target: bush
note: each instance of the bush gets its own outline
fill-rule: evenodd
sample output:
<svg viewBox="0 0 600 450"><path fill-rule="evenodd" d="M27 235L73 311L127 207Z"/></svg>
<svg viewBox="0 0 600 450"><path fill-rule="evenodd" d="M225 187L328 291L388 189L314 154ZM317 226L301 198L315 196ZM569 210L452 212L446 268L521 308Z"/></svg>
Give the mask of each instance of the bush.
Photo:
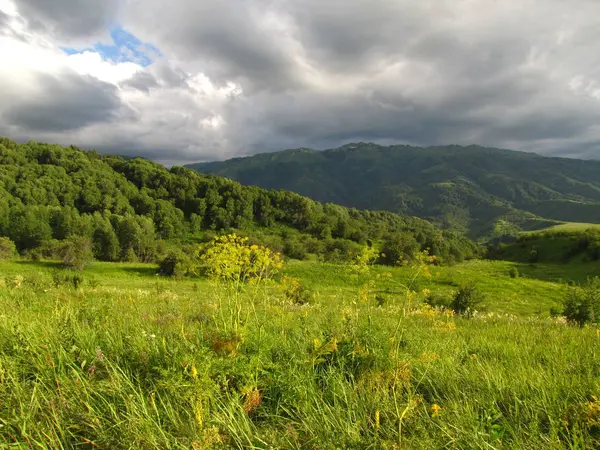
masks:
<svg viewBox="0 0 600 450"><path fill-rule="evenodd" d="M307 259L308 255L307 251L305 247L302 242L297 239L292 238L285 241L283 249L283 253L290 258L299 260L303 260Z"/></svg>
<svg viewBox="0 0 600 450"><path fill-rule="evenodd" d="M13 241L6 237L0 237L0 260L10 259L16 256L17 252L16 247Z"/></svg>
<svg viewBox="0 0 600 450"><path fill-rule="evenodd" d="M284 276L281 280L281 284L283 291L284 297L289 301L295 304L301 305L309 303L310 298L310 294L308 290L303 286L297 278L293 277L288 277Z"/></svg>
<svg viewBox="0 0 600 450"><path fill-rule="evenodd" d="M241 237L234 234L215 237L208 246L206 250L199 258L204 265L208 275L221 280L235 283L251 281L257 283L273 277L281 268L283 264L279 253L275 253L268 248L260 245L248 245L248 238Z"/></svg>
<svg viewBox="0 0 600 450"><path fill-rule="evenodd" d="M452 298L435 293L430 293L425 297L424 302L430 306L440 308L450 308L452 303Z"/></svg>
<svg viewBox="0 0 600 450"><path fill-rule="evenodd" d="M529 254L529 261L530 263L534 263L539 262L540 257L539 256L539 252L536 248L532 248Z"/></svg>
<svg viewBox="0 0 600 450"><path fill-rule="evenodd" d="M475 283L471 282L460 287L450 305L451 308L457 313L467 317L471 317L476 307L482 303L485 298L484 294L480 292Z"/></svg>
<svg viewBox="0 0 600 450"><path fill-rule="evenodd" d="M419 250L419 245L412 234L406 233L398 233L389 236L385 239L381 248L381 254L378 262L385 265L399 265L406 261L410 261Z"/></svg>
<svg viewBox="0 0 600 450"><path fill-rule="evenodd" d="M160 275L174 277L185 277L200 276L200 265L197 261L195 264L192 259L181 252L175 251L170 251L165 258L160 261L158 271Z"/></svg>
<svg viewBox="0 0 600 450"><path fill-rule="evenodd" d="M60 287L64 285L72 285L76 289L83 284L84 280L83 276L79 274L68 271L61 270L57 270L52 273L53 284L56 288Z"/></svg>
<svg viewBox="0 0 600 450"><path fill-rule="evenodd" d="M519 278L520 276L520 274L517 268L515 267L511 267L508 272L511 279L512 278Z"/></svg>
<svg viewBox="0 0 600 450"><path fill-rule="evenodd" d="M63 265L67 268L77 270L83 270L87 264L93 260L92 242L88 238L81 236L70 236L63 244L61 251L61 257Z"/></svg>
<svg viewBox="0 0 600 450"><path fill-rule="evenodd" d="M571 288L563 301L563 314L569 322L578 324L581 328L587 323L595 323L600 322L600 279L597 277L587 281L585 285Z"/></svg>

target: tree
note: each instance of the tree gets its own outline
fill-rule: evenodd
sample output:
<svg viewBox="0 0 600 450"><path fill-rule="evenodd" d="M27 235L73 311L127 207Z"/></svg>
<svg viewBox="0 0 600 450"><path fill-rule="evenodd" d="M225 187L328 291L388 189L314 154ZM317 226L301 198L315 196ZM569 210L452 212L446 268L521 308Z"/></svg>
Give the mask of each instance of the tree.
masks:
<svg viewBox="0 0 600 450"><path fill-rule="evenodd" d="M15 244L7 237L0 237L0 260L5 259L10 259L14 257L17 253Z"/></svg>
<svg viewBox="0 0 600 450"><path fill-rule="evenodd" d="M92 236L93 244L93 251L96 258L103 261L118 261L121 253L121 250L118 238L109 221L105 220L97 224Z"/></svg>
<svg viewBox="0 0 600 450"><path fill-rule="evenodd" d="M475 311L475 308L481 304L486 297L481 293L473 282L469 283L460 287L450 305L450 306L457 314L461 314L470 318Z"/></svg>
<svg viewBox="0 0 600 450"><path fill-rule="evenodd" d="M410 261L413 257L413 255L419 251L419 245L412 234L404 233L394 233L386 238L381 249L380 263L388 265L398 265L405 261Z"/></svg>
<svg viewBox="0 0 600 450"><path fill-rule="evenodd" d="M81 236L70 236L64 243L61 250L62 256L62 262L65 267L77 270L82 270L87 264L93 260L92 244L89 238Z"/></svg>
<svg viewBox="0 0 600 450"><path fill-rule="evenodd" d="M592 279L588 279L584 285L571 288L563 301L563 314L569 322L575 323L581 327L588 323L596 323L600 322L600 280L597 276Z"/></svg>

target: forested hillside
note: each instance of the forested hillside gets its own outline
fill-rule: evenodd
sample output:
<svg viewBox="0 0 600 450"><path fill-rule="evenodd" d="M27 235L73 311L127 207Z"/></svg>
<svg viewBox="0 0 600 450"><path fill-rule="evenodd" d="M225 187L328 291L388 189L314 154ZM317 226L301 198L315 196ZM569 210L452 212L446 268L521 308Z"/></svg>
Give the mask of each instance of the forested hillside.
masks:
<svg viewBox="0 0 600 450"><path fill-rule="evenodd" d="M358 143L324 151L300 149L233 159L229 161L188 165L197 171L229 177L247 185L256 185L267 188L288 189L321 201L327 201L358 208L381 209L425 218L443 227L467 232L474 237L484 236L495 237L530 229L542 228L556 221L600 223L600 161L586 161L562 158L550 158L528 153L474 146L465 147L457 146L436 147L386 146Z"/></svg>
<svg viewBox="0 0 600 450"><path fill-rule="evenodd" d="M416 250L430 249L433 253L448 260L460 260L474 252L472 243L451 233L440 231L426 221L412 217L403 217L387 212L372 212L319 203L295 193L243 186L237 182L214 176L202 175L186 168L174 167L169 170L163 166L141 158L128 159L116 156L102 156L95 152L33 142L21 145L0 137L0 236L10 237L20 252L41 255L51 251L54 244L71 236L86 236L92 241L94 254L97 259L109 261L128 260L154 261L167 245L198 241L221 230L238 229L255 240L294 257L303 258L310 253L331 259L342 258L352 252L359 243L397 242L409 255Z"/></svg>

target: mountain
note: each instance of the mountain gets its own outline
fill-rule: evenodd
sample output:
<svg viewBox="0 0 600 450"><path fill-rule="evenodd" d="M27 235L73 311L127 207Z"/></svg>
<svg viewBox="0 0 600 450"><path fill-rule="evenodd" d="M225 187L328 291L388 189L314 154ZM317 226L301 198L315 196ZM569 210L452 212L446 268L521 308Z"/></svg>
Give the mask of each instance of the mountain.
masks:
<svg viewBox="0 0 600 450"><path fill-rule="evenodd" d="M165 243L195 242L219 231L239 230L253 240L294 257L303 258L309 253L326 258L348 257L361 243L383 243L392 236L403 235L413 244L409 251L429 249L443 259L458 260L473 253L473 244L462 237L441 231L425 220L384 212L361 211L330 204L323 204L289 191L266 190L258 187L248 187L224 178L202 174L180 167L169 168L142 158L130 159L67 147L31 142L21 145L0 136L0 235L12 239L21 253L41 252L41 257L51 253L54 243L74 235L87 237L92 241L96 258L109 261L138 259L145 261L155 261Z"/></svg>
<svg viewBox="0 0 600 450"><path fill-rule="evenodd" d="M589 161L541 156L537 154L476 146L417 147L400 145L382 146L369 143L356 143L323 151L303 148L217 162L194 164L186 166L199 172L227 177L248 185L290 190L320 201L332 202L351 207L385 210L424 218L444 227L467 232L472 236L495 236L544 227L560 221L600 223L600 161Z"/></svg>

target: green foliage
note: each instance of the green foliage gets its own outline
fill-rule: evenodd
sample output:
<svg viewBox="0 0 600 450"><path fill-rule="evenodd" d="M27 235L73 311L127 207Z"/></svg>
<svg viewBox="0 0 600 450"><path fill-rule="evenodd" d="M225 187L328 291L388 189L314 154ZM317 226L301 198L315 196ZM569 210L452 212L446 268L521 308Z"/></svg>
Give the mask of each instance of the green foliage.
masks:
<svg viewBox="0 0 600 450"><path fill-rule="evenodd" d="M0 260L4 260L14 258L17 254L16 247L14 243L9 238L5 237L0 237Z"/></svg>
<svg viewBox="0 0 600 450"><path fill-rule="evenodd" d="M70 270L55 270L52 274L52 280L54 287L58 288L61 287L70 286L77 290L84 282L84 276L80 273L74 273Z"/></svg>
<svg viewBox="0 0 600 450"><path fill-rule="evenodd" d="M74 235L85 236L92 240L94 256L99 260L157 262L162 256L156 246L159 240L196 242L209 232L230 232L234 229L244 235L260 236L258 243L296 259L306 259L313 253L329 261L345 262L350 260L356 250L368 240L379 241L384 235L402 232L417 239L419 251L429 248L440 257L461 260L473 253L474 246L470 241L451 234L443 234L428 222L414 217L404 217L388 212L360 211L330 204L323 204L289 191L269 191L253 186L245 186L227 179L203 175L181 167L168 168L141 158L126 159L116 156L101 156L94 152L85 152L75 148L32 142L20 145L3 138L0 144L0 234L9 237L15 244L19 252L44 257L40 249L50 240L62 241Z"/></svg>
<svg viewBox="0 0 600 450"><path fill-rule="evenodd" d="M582 327L588 323L596 323L600 322L600 279L597 277L590 279L583 285L570 288L568 293L563 302L563 314L569 322L575 323Z"/></svg>
<svg viewBox="0 0 600 450"><path fill-rule="evenodd" d="M431 292L424 297L424 303L432 307L437 308L448 308L453 309L452 305L453 303L453 298L449 296L436 292Z"/></svg>
<svg viewBox="0 0 600 450"><path fill-rule="evenodd" d="M220 162L196 164L188 166L198 171L232 178L244 183L274 189L286 189L323 201L363 208L389 211L426 218L440 226L461 232L466 231L473 237L490 237L498 243L514 239L521 230L529 230L554 224L558 221L600 223L600 162L558 158L550 158L528 153L475 146L452 146L422 148L403 145L385 146L360 142L325 151L302 149L263 154Z"/></svg>
<svg viewBox="0 0 600 450"><path fill-rule="evenodd" d="M449 307L457 313L466 317L471 317L476 310L476 309L485 299L485 295L479 290L474 282L469 282L458 289Z"/></svg>
<svg viewBox="0 0 600 450"><path fill-rule="evenodd" d="M172 250L160 261L158 271L160 275L178 278L185 277L196 277L200 275L202 269L198 260L190 257L180 251Z"/></svg>
<svg viewBox="0 0 600 450"><path fill-rule="evenodd" d="M487 256L490 258L532 263L549 262L557 262L562 263L580 261L596 261L600 256L600 230L596 228L578 229L558 228L553 230L544 230L520 235L518 239L512 243L496 245L489 248Z"/></svg>
<svg viewBox="0 0 600 450"><path fill-rule="evenodd" d="M412 261L413 255L419 251L419 245L414 236L407 233L398 233L389 236L385 239L381 248L381 255L379 259L379 263L390 265L401 265L403 262Z"/></svg>
<svg viewBox="0 0 600 450"><path fill-rule="evenodd" d="M520 274L518 269L515 267L511 267L508 272L511 279L512 278L519 278Z"/></svg>
<svg viewBox="0 0 600 450"><path fill-rule="evenodd" d="M72 236L63 242L60 252L61 252L61 258L63 265L67 268L75 270L83 270L87 264L93 260L92 244L89 238L82 236Z"/></svg>

